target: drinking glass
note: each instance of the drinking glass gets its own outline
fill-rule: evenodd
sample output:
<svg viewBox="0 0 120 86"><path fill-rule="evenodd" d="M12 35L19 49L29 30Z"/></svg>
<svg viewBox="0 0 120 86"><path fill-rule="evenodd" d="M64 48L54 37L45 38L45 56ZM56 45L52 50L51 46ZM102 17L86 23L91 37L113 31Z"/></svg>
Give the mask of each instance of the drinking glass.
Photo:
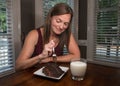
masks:
<svg viewBox="0 0 120 86"><path fill-rule="evenodd" d="M70 63L70 69L73 81L74 80L75 80L79 81L84 79L84 77L87 67L87 63L86 59L81 58L79 59L72 59Z"/></svg>

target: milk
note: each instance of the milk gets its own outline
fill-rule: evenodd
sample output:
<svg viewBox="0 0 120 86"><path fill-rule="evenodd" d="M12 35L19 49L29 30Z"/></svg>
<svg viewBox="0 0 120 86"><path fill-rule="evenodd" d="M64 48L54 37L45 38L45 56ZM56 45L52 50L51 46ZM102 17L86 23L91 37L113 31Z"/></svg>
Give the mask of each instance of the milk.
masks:
<svg viewBox="0 0 120 86"><path fill-rule="evenodd" d="M76 61L74 61L70 63L70 69L73 77L74 76L84 76L85 72L86 72L87 64L84 62Z"/></svg>

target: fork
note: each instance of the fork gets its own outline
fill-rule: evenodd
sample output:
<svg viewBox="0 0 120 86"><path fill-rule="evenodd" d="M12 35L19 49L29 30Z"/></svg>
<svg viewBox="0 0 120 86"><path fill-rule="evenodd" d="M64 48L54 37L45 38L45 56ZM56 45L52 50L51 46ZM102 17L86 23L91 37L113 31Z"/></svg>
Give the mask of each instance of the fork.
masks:
<svg viewBox="0 0 120 86"><path fill-rule="evenodd" d="M55 52L55 48L53 46L52 52L53 50L52 58L53 56L53 60L56 64L57 57L55 56L57 56Z"/></svg>

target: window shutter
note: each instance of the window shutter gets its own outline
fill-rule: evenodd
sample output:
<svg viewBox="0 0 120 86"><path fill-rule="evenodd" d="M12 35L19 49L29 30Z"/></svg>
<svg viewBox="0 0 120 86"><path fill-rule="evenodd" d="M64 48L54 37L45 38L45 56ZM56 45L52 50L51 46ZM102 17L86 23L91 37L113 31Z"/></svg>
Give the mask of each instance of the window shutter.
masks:
<svg viewBox="0 0 120 86"><path fill-rule="evenodd" d="M117 63L120 63L120 4L119 0L95 0L99 2L96 3L96 24L95 28L96 26L95 33L95 38L94 45L95 43L94 57L95 55L94 59L105 61Z"/></svg>
<svg viewBox="0 0 120 86"><path fill-rule="evenodd" d="M1 4L5 4L6 12L6 28L7 28L5 32L0 32L0 77L13 73L15 70L15 62L14 53L14 49L13 45L14 47L13 42L14 44L13 39L13 29L12 22L13 24L12 19L12 0L0 0L0 4L1 2L0 7L1 10L2 6L1 8L2 5ZM0 10L1 12L0 13L4 12Z"/></svg>

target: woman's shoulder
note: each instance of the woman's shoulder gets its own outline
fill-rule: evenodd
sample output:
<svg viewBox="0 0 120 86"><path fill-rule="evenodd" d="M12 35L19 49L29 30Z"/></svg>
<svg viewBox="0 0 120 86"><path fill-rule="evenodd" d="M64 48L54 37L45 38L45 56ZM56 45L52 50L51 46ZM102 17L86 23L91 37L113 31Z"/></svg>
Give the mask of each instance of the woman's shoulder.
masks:
<svg viewBox="0 0 120 86"><path fill-rule="evenodd" d="M39 37L37 29L32 29L34 30L31 30L28 34L26 38L26 40L30 40L36 44L38 40L38 35Z"/></svg>
<svg viewBox="0 0 120 86"><path fill-rule="evenodd" d="M33 30L32 30L28 33L27 38L31 38L29 39L34 38L38 37L38 33L36 29L35 29Z"/></svg>
<svg viewBox="0 0 120 86"><path fill-rule="evenodd" d="M34 29L29 32L29 34L34 35L38 35L39 30L41 33L41 28L37 29Z"/></svg>
<svg viewBox="0 0 120 86"><path fill-rule="evenodd" d="M33 35L37 33L37 31L38 30L35 29L31 30L28 34L28 35L33 34Z"/></svg>
<svg viewBox="0 0 120 86"><path fill-rule="evenodd" d="M32 37L31 36L36 38L37 36L38 38L40 32L42 36L43 32L43 28L38 28L40 29L34 29L29 32L28 35L28 36Z"/></svg>
<svg viewBox="0 0 120 86"><path fill-rule="evenodd" d="M72 42L76 40L75 37L75 36L72 32L70 35L70 42Z"/></svg>

